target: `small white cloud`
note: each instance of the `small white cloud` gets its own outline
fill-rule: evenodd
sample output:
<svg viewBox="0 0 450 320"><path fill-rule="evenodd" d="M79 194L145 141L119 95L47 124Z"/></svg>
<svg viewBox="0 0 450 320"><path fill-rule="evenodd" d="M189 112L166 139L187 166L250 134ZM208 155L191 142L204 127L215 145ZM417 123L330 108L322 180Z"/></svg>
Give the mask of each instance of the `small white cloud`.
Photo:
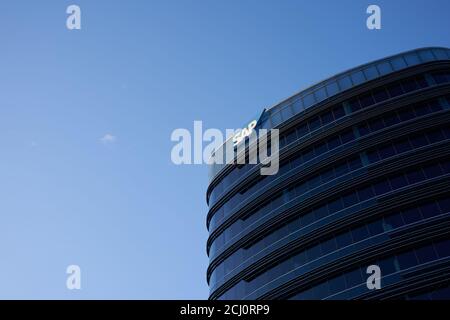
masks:
<svg viewBox="0 0 450 320"><path fill-rule="evenodd" d="M101 139L100 137L100 142L105 143L103 144L108 144L115 143L117 139L116 138L114 135L107 133L109 134L105 134Z"/></svg>
<svg viewBox="0 0 450 320"><path fill-rule="evenodd" d="M30 144L31 147L35 148L39 146L39 145L36 141L32 141Z"/></svg>

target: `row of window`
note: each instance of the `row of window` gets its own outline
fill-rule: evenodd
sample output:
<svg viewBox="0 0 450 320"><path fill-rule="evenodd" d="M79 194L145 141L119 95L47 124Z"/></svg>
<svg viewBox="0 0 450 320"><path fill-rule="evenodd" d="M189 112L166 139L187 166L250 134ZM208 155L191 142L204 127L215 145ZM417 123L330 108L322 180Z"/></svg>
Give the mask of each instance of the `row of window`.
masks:
<svg viewBox="0 0 450 320"><path fill-rule="evenodd" d="M450 240L442 240L440 241L435 241L430 244L425 245L413 250L409 250L399 254L371 262L364 266L356 268L349 272L346 272L305 290L290 297L289 300L313 300L324 299L333 295L360 285L365 285L366 281L369 276L366 271L367 266L374 265L380 266L381 272L381 284L383 288L383 278L391 274L430 262L445 258L450 257Z"/></svg>
<svg viewBox="0 0 450 320"><path fill-rule="evenodd" d="M316 300L323 299L363 284L364 286L369 275L365 272L368 265L378 265L381 270L381 281L383 287L383 278L397 272L409 269L422 264L445 258L450 257L450 240L446 240L436 241L412 250L405 251L392 256L375 260L367 263L350 271L344 272L330 279L302 290L288 298L290 300ZM218 298L220 300L229 300L240 299L258 289L260 287L250 286L243 279L237 285L230 289ZM287 269L285 273L290 272Z"/></svg>
<svg viewBox="0 0 450 320"><path fill-rule="evenodd" d="M217 281L219 281L235 268L249 258L285 236L313 223L325 217L369 199L427 179L431 179L445 174L450 173L450 161L444 161L409 170L400 174L396 174L352 191L345 194L316 207L302 215L272 231L271 234L267 235L261 240L252 245L247 249L240 248L221 263L213 270L210 282L211 286Z"/></svg>
<svg viewBox="0 0 450 320"><path fill-rule="evenodd" d="M372 90L353 99L348 102L350 109L354 112L393 97L429 86L424 75L418 75L403 80L394 82L388 85ZM290 130L290 131L280 136L280 148L284 147L325 125L345 116L345 111L341 104L319 115L314 117ZM235 169L226 176L214 189L211 194L210 200L210 204L213 205L219 197L229 185L248 170L255 165L244 165L239 169ZM406 112L404 113L399 113L400 119L406 119L416 112ZM434 73L433 78L442 78L441 73ZM433 109L438 103L434 101L432 106L422 107ZM393 116L393 120L387 119L386 122L395 121L397 115ZM447 80L450 82L450 72ZM221 219L215 218L215 222Z"/></svg>
<svg viewBox="0 0 450 320"><path fill-rule="evenodd" d="M296 114L303 111L305 108L301 98L296 97L293 102L290 102L283 106L274 108L268 112L268 118L262 121L260 127L270 129L289 119ZM340 91L338 87L342 87L344 91L355 84L356 75L352 77L347 75L337 82L336 79L331 79L330 88L327 84L317 92L323 91L332 90L332 95L336 94ZM393 70L399 70L409 66L401 56L390 61L382 61L377 67L376 63L367 70L376 70L381 67L389 73ZM315 119L312 125L315 129L320 122L325 124L329 123L332 113L330 112L319 119ZM215 194L211 193L211 198L215 200L222 191L227 188L222 184L215 187L219 189ZM436 83L443 83L442 80L449 83L450 79L446 79L447 75L443 77L436 73ZM381 90L379 93L375 92L372 96L375 101L381 101L384 95ZM223 165L214 165L212 168L212 176L218 173L223 167ZM405 84L398 87L400 91L408 92L411 88L407 81ZM436 52L430 53L430 57L433 55L442 58L446 57L445 49L440 55ZM392 88L390 96L396 96L402 94ZM317 102L312 100L315 94L310 94L311 98L307 98L308 104L311 103L315 104ZM424 85L424 78L421 78L417 83L420 87ZM338 105L335 112L342 113L343 109ZM235 179L229 178L225 185L232 183ZM363 75L366 71L357 71L355 74ZM245 166L246 172L250 167ZM395 63L392 68L390 63ZM333 113L333 117L336 118L336 114ZM380 69L380 74L384 74ZM232 171L230 174L235 175ZM440 51L440 49L432 49ZM364 104L369 103L364 101ZM357 80L356 84L359 84Z"/></svg>
<svg viewBox="0 0 450 320"><path fill-rule="evenodd" d="M433 201L420 206L416 205L410 208L394 214L390 213L381 218L343 232L329 236L326 240L322 241L311 246L307 249L299 253L294 260L302 265L319 257L327 254L372 236L406 225L441 214L450 212L450 197L437 202ZM252 246L253 250L252 255L272 245L279 240L297 231L301 228L301 218L298 217L276 230L271 234ZM228 260L223 263L223 267L219 266L215 269L219 270L211 275L211 282L215 282L222 271L224 276L251 256L242 251L232 254ZM275 273L280 271L274 270Z"/></svg>
<svg viewBox="0 0 450 320"><path fill-rule="evenodd" d="M283 174L291 167L297 167L323 154L355 139L352 129L348 129L340 134L338 134L322 142L318 145L310 147L297 154L296 157L281 167L279 172L275 175L267 176L263 179L259 180L256 185L250 188L248 194L252 194L277 178L282 174ZM221 221L229 216L234 208L242 202L245 195L237 193L226 202L214 213L210 223L210 230L214 230L219 225Z"/></svg>
<svg viewBox="0 0 450 320"><path fill-rule="evenodd" d="M433 130L427 132L409 136L396 141L392 142L373 148L367 153L369 162L373 163L378 161L407 151L450 138L450 128L446 128ZM269 203L265 204L254 210L244 218L238 220L219 234L212 244L210 251L213 253L218 250L237 234L250 225L279 205L276 201L270 199ZM355 158L331 168L324 169L320 174L297 186L298 192L303 191L303 193L342 175L357 169L362 166L359 158ZM283 166L284 170L291 170L301 165L300 158L298 157ZM259 186L254 192L265 186L261 183L265 179L259 181L257 185ZM278 202L283 202L282 195L280 193ZM440 111L440 107L435 109Z"/></svg>
<svg viewBox="0 0 450 320"><path fill-rule="evenodd" d="M326 142L322 142L316 146L311 147L310 149L303 152L306 155L299 154L294 158L282 164L277 175L269 176L262 176L250 186L232 196L224 205L215 212L209 229L213 230L221 219L228 216L227 213L231 213L231 210L262 188L280 176L310 160L311 155L316 157L323 153L332 150L341 144L337 142L344 142L343 138L338 137L330 139ZM370 121L366 121L358 127L359 135L362 136L381 130L387 127L431 113L443 110L444 106L448 101L443 100L433 99L432 101L419 103L402 108L397 111L390 112L382 116ZM350 138L350 130L342 135Z"/></svg>
<svg viewBox="0 0 450 320"><path fill-rule="evenodd" d="M295 197L295 192L282 192L276 199L269 201L258 208L256 212L253 212L246 216L236 221L222 232L213 242L209 251L213 253L219 250L236 235L259 219L286 202L290 201L289 197ZM342 161L333 166L323 169L322 172L306 180L303 180L302 184L305 188L305 190L302 194L309 190L316 188L321 184L327 183L331 180L344 175L350 172L358 169L362 167L361 157L357 156L348 160ZM283 193L287 198L283 199ZM214 253L209 256L214 256Z"/></svg>
<svg viewBox="0 0 450 320"><path fill-rule="evenodd" d="M264 273L256 277L249 282L257 288L262 285L275 279L294 267L295 268L306 264L321 257L343 248L371 237L409 224L418 221L421 217L426 218L432 217L441 214L450 212L450 199L447 198L439 203L435 202L428 203L418 208L413 208L414 216L409 216L409 210L394 214L388 215L378 220L353 228L310 246L306 249L287 259L281 262Z"/></svg>
<svg viewBox="0 0 450 320"><path fill-rule="evenodd" d="M302 182L290 187L284 191L276 198L263 205L244 219L240 219L235 222L215 239L212 244L210 258L215 258L216 252L226 245L229 240L253 223L282 205L300 196L324 183L362 167L362 163L359 158L353 158L343 163L325 170L320 174L315 176L309 180ZM443 127L413 134L402 138L392 143L390 142L372 149L367 153L369 162L374 163L405 152L430 144L450 139L450 128ZM440 175L440 166L433 166L428 169L427 176ZM249 256L253 255L249 253Z"/></svg>
<svg viewBox="0 0 450 320"><path fill-rule="evenodd" d="M341 103L340 105L333 107L322 115L317 117L318 121L314 118L313 121L306 121L290 131L279 136L279 147L282 148L286 145L291 143L301 138L320 127L320 120L321 118L324 125L341 118L345 116L345 112ZM237 167L231 172L219 183L217 185L211 193L210 200L210 205L212 205L219 199L221 194L225 192L232 183L239 177L251 169L254 165L248 164L241 167Z"/></svg>

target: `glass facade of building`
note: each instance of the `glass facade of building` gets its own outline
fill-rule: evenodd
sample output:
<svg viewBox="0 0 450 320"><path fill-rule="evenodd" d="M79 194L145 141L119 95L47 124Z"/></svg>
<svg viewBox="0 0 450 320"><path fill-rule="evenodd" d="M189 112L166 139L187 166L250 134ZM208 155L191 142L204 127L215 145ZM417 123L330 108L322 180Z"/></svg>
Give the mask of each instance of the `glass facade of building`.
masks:
<svg viewBox="0 0 450 320"><path fill-rule="evenodd" d="M400 54L370 63L340 74L311 87L264 111L255 129L280 129L280 170L275 176L261 176L259 165L211 165L207 197L208 206L207 225L209 232L207 247L210 262L207 273L211 299L432 299L450 298L450 50L446 48L424 48ZM382 290L368 290L366 268L374 264L380 265Z"/></svg>

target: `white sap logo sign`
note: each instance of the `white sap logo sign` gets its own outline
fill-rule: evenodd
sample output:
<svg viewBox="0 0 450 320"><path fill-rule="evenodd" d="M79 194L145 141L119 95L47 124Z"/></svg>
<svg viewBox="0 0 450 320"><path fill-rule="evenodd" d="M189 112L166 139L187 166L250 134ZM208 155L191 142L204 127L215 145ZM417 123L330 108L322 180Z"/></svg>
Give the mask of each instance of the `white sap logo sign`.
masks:
<svg viewBox="0 0 450 320"><path fill-rule="evenodd" d="M257 120L253 120L253 121L249 123L247 127L237 132L233 137L233 145L236 146L243 140L250 135L253 131L257 124Z"/></svg>

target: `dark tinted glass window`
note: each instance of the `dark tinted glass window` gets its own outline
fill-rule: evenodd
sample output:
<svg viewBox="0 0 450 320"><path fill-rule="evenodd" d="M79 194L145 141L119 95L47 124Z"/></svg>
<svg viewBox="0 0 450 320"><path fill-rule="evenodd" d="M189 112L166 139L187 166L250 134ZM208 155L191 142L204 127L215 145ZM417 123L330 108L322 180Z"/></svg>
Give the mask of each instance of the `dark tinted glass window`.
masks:
<svg viewBox="0 0 450 320"><path fill-rule="evenodd" d="M358 228L354 229L353 229L351 233L352 233L353 241L356 242L360 241L367 238L369 235L368 231L365 225L362 226Z"/></svg>
<svg viewBox="0 0 450 320"><path fill-rule="evenodd" d="M440 214L440 210L439 207L436 202L431 202L420 207L420 211L421 211L423 217L426 218L432 217L437 215Z"/></svg>
<svg viewBox="0 0 450 320"><path fill-rule="evenodd" d="M351 288L363 283L363 278L361 274L361 270L359 268L357 269L346 274L345 273L345 278L347 286L347 288Z"/></svg>
<svg viewBox="0 0 450 320"><path fill-rule="evenodd" d="M436 259L438 257L437 256L432 245L430 245L417 249L416 251L416 255L418 259L419 263L425 263Z"/></svg>
<svg viewBox="0 0 450 320"><path fill-rule="evenodd" d="M399 255L398 258L399 265L402 270L405 269L412 267L416 265L417 265L417 259L413 251L411 251Z"/></svg>
<svg viewBox="0 0 450 320"><path fill-rule="evenodd" d="M364 108L374 104L375 102L371 94L369 94L362 96L360 99L360 103L362 108Z"/></svg>
<svg viewBox="0 0 450 320"><path fill-rule="evenodd" d="M351 244L352 242L352 238L350 233L348 232L344 232L336 237L336 241L338 249L339 248L343 248Z"/></svg>
<svg viewBox="0 0 450 320"><path fill-rule="evenodd" d="M330 280L329 283L330 292L332 293L336 293L341 291L345 289L346 287L346 282L343 274Z"/></svg>
<svg viewBox="0 0 450 320"><path fill-rule="evenodd" d="M420 169L416 169L418 170L408 172L406 175L407 179L410 185L411 184L418 183L424 179L424 175Z"/></svg>
<svg viewBox="0 0 450 320"><path fill-rule="evenodd" d="M400 95L403 94L403 90L400 84L398 83L396 84L394 84L388 87L388 91L391 97L395 97Z"/></svg>
<svg viewBox="0 0 450 320"><path fill-rule="evenodd" d="M437 253L440 258L442 258L450 256L450 240L445 240L447 241L440 242L435 244L435 248Z"/></svg>
<svg viewBox="0 0 450 320"><path fill-rule="evenodd" d="M368 186L358 191L359 200L362 201L366 200L373 197L374 195L373 191L371 186Z"/></svg>
<svg viewBox="0 0 450 320"><path fill-rule="evenodd" d="M354 204L358 202L358 199L356 194L355 193L351 193L346 195L343 197L344 206L346 207L349 207Z"/></svg>
<svg viewBox="0 0 450 320"><path fill-rule="evenodd" d="M341 105L339 106L334 109L333 110L334 118L337 119L338 119L344 116L345 114L344 108Z"/></svg>
<svg viewBox="0 0 450 320"><path fill-rule="evenodd" d="M385 230L383 230L382 221L380 220L376 220L369 224L368 225L369 232L371 236L373 236L381 233Z"/></svg>
<svg viewBox="0 0 450 320"><path fill-rule="evenodd" d="M354 138L353 132L351 131L346 131L348 132L344 132L341 136L342 143L346 143L353 140Z"/></svg>
<svg viewBox="0 0 450 320"><path fill-rule="evenodd" d="M383 88L374 92L373 95L376 102L380 102L388 99L389 97L387 91Z"/></svg>

